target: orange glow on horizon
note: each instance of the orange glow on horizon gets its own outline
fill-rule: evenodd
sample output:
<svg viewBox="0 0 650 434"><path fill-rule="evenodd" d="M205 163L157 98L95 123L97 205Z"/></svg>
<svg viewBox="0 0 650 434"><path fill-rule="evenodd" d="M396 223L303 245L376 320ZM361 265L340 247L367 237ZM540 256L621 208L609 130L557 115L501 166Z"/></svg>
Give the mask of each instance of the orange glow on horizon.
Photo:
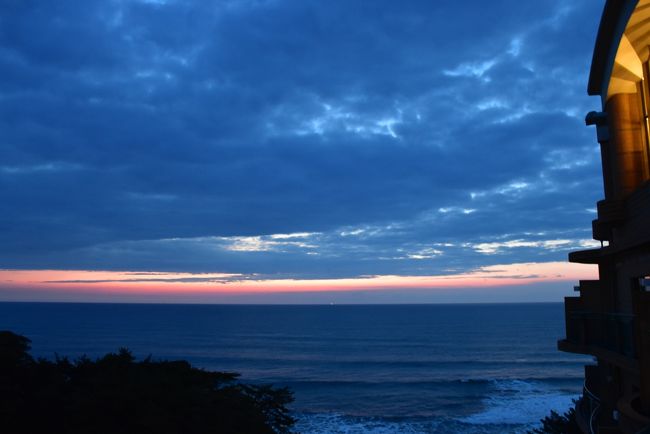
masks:
<svg viewBox="0 0 650 434"><path fill-rule="evenodd" d="M64 293L143 294L235 294L348 291L397 289L474 288L522 285L543 282L573 281L597 278L596 266L554 262L543 263L528 263L488 266L466 273L424 276L407 276L385 275L349 278L325 279L274 279L246 275L219 273L118 272L110 271L66 270L0 270L0 289L48 290Z"/></svg>

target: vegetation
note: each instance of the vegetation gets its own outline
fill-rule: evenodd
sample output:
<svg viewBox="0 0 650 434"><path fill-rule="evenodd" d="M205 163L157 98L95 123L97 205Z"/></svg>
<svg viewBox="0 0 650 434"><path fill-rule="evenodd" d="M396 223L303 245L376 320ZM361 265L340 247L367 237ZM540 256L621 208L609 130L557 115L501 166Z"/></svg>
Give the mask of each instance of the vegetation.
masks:
<svg viewBox="0 0 650 434"><path fill-rule="evenodd" d="M185 361L153 361L151 357L137 362L128 350L123 349L94 360L84 357L74 361L58 357L53 361L32 358L30 354L30 339L7 331L0 331L0 418L3 434L32 434L36 433L61 434L205 434L289 433L294 422L286 407L293 399L289 389L241 384L236 381L237 373L211 372L195 368Z"/></svg>
<svg viewBox="0 0 650 434"><path fill-rule="evenodd" d="M551 411L550 415L541 420L542 427L528 432L528 434L580 434L582 433L577 424L575 416L575 408L571 407L565 414L561 415L554 411Z"/></svg>

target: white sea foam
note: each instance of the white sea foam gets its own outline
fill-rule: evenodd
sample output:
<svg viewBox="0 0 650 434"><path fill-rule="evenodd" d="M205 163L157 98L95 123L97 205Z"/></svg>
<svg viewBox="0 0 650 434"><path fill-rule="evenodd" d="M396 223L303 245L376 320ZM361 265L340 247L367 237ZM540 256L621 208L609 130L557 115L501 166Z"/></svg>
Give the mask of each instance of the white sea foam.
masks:
<svg viewBox="0 0 650 434"><path fill-rule="evenodd" d="M493 386L493 393L484 400L485 410L460 419L461 422L471 424L516 424L529 425L536 424L553 410L561 414L568 410L572 404L572 399L577 397L551 388L543 383L514 380L510 381L494 381Z"/></svg>
<svg viewBox="0 0 650 434"><path fill-rule="evenodd" d="M296 431L305 434L393 434L397 433L412 434L424 434L432 431L416 424L405 422L394 422L386 421L376 418L355 418L332 413L328 414L321 414L299 415L297 423L295 427Z"/></svg>
<svg viewBox="0 0 650 434"><path fill-rule="evenodd" d="M307 414L297 415L298 422L295 427L296 431L305 434L520 434L522 425L489 424L476 424L470 425L456 420L446 419L432 419L425 421L405 421L397 422L384 420L380 418L360 417L354 417L331 413Z"/></svg>

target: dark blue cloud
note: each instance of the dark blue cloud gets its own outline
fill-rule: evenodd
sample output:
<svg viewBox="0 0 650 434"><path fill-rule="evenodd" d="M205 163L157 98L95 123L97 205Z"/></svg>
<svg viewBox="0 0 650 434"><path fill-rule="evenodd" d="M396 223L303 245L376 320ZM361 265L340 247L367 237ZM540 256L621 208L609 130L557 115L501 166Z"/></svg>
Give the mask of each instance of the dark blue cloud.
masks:
<svg viewBox="0 0 650 434"><path fill-rule="evenodd" d="M598 103L585 97L587 73L602 2L520 1L419 2L281 1L68 1L10 0L0 5L0 200L4 205L0 218L0 260L5 267L174 270L238 272L288 276L351 276L369 274L433 274L502 262L564 259L566 252L587 240L594 202L601 196L598 149L592 132L583 126L582 117ZM305 244L267 244L247 249L231 249L236 237L269 242L271 234L311 233ZM507 248L480 249L475 246L511 241Z"/></svg>

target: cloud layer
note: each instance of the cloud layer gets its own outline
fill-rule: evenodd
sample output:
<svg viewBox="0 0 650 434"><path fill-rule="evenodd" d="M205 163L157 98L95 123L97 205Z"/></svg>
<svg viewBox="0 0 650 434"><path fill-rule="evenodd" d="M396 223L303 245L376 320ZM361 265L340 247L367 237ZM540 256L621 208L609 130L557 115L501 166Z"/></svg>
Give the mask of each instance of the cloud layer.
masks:
<svg viewBox="0 0 650 434"><path fill-rule="evenodd" d="M280 278L345 278L369 275L440 275L503 263L564 261L569 250L588 247L595 202L602 196L598 148L593 132L583 126L584 114L598 105L585 94L591 52L603 2L590 0L525 2L511 0L485 1L332 1L286 0L178 1L102 0L70 1L8 0L0 5L0 198L0 265L14 269L67 269L229 273Z"/></svg>

